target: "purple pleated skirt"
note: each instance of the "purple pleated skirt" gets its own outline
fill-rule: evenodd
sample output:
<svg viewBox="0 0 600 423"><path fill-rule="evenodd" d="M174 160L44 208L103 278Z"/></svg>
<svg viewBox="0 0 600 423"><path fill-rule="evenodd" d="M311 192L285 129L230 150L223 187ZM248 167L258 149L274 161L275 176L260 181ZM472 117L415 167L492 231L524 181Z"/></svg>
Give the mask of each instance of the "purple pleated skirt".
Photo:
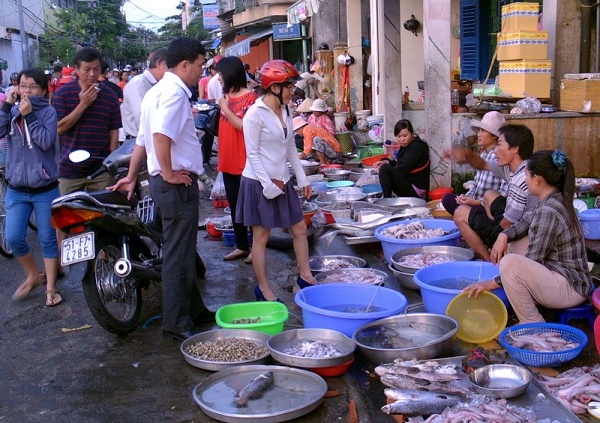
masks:
<svg viewBox="0 0 600 423"><path fill-rule="evenodd" d="M260 181L248 178L242 176L236 212L236 221L242 223L247 226L261 226L268 229L277 228L289 228L303 219L303 214L298 196L290 181L285 185L284 189L285 195L280 195L273 199L267 199L263 194L263 188Z"/></svg>

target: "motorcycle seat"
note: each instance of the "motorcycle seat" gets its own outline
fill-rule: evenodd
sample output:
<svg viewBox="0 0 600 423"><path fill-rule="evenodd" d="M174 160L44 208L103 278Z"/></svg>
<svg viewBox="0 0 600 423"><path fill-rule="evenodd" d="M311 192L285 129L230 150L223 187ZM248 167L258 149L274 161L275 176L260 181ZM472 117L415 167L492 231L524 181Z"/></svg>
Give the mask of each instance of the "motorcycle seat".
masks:
<svg viewBox="0 0 600 423"><path fill-rule="evenodd" d="M114 192L110 190L101 190L88 193L94 198L100 202L106 204L113 204L121 206L127 206L133 209L136 207L138 200L136 196L132 195L131 199L128 199L126 191L122 191Z"/></svg>

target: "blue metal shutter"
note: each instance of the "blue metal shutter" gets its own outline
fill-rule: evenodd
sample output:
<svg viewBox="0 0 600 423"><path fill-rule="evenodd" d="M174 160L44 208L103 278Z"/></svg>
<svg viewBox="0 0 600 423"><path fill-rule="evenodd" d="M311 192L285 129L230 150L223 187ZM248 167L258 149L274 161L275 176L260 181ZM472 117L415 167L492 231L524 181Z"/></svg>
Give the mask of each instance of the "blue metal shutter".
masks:
<svg viewBox="0 0 600 423"><path fill-rule="evenodd" d="M485 78L490 63L491 57L489 45L488 33L490 29L489 6L489 1L467 0L460 0L460 31L461 79L479 80L481 81Z"/></svg>

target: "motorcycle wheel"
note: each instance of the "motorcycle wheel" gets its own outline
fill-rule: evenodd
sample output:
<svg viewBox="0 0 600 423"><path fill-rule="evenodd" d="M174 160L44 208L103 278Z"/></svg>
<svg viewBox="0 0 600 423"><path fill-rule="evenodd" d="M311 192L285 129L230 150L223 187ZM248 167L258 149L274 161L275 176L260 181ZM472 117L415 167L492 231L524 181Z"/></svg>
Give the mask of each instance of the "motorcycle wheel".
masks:
<svg viewBox="0 0 600 423"><path fill-rule="evenodd" d="M132 278L121 278L114 273L114 264L121 256L121 250L105 240L97 240L96 245L96 257L88 262L86 272L83 279L83 290L86 301L95 320L108 332L119 335L124 335L133 331L137 326L142 307L141 288L136 280Z"/></svg>

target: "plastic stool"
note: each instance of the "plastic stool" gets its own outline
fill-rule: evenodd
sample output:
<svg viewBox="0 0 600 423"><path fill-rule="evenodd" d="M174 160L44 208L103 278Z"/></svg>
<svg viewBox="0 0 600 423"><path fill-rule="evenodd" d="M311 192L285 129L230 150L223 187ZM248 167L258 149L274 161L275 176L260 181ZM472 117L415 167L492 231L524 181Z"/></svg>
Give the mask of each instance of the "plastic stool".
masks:
<svg viewBox="0 0 600 423"><path fill-rule="evenodd" d="M578 306L565 309L558 311L558 322L561 324L568 324L568 321L572 319L586 319L590 327L590 330L594 331L594 322L596 318L593 306L590 301L587 301L582 304Z"/></svg>

